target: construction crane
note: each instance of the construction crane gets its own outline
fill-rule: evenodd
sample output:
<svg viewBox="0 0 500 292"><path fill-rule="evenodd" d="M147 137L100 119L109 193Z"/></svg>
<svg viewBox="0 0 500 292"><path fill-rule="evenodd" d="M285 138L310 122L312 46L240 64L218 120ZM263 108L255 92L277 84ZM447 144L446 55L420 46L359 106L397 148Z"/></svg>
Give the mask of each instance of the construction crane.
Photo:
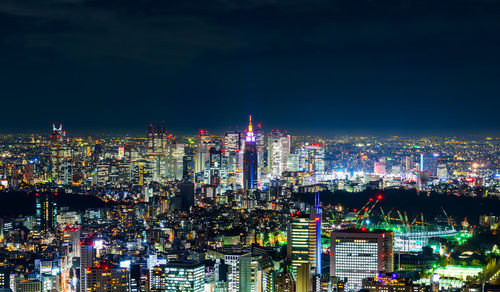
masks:
<svg viewBox="0 0 500 292"><path fill-rule="evenodd" d="M441 208L447 220L448 224L449 227L453 227L452 224L453 226L452 222L453 224L453 219L449 217L443 206L441 206Z"/></svg>
<svg viewBox="0 0 500 292"><path fill-rule="evenodd" d="M377 195L375 199L373 198L369 198L368 202L356 213L356 219L355 221L358 228L362 226L364 222L364 219L369 218L370 215L374 208L377 204L383 197L381 194Z"/></svg>

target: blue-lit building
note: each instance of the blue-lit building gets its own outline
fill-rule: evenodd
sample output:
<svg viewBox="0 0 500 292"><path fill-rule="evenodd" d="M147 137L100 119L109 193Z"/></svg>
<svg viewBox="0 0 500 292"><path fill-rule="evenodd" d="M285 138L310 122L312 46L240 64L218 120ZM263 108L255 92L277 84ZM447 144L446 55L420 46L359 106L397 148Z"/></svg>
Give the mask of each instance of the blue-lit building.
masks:
<svg viewBox="0 0 500 292"><path fill-rule="evenodd" d="M256 189L258 186L258 156L256 138L253 131L252 121L250 116L249 124L245 139L245 146L243 158L243 184L244 190Z"/></svg>
<svg viewBox="0 0 500 292"><path fill-rule="evenodd" d="M439 155L436 153L421 153L420 156L420 171L429 172L431 177L432 176L437 176L437 172L438 160Z"/></svg>

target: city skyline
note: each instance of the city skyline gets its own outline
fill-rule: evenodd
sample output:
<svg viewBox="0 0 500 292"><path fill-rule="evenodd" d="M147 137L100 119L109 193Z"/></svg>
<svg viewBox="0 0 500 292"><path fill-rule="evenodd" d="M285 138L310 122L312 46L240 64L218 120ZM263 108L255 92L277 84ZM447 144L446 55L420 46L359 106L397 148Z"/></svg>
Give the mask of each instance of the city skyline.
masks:
<svg viewBox="0 0 500 292"><path fill-rule="evenodd" d="M0 9L0 292L404 292L500 292L500 41L500 0L181 0L1 0Z"/></svg>

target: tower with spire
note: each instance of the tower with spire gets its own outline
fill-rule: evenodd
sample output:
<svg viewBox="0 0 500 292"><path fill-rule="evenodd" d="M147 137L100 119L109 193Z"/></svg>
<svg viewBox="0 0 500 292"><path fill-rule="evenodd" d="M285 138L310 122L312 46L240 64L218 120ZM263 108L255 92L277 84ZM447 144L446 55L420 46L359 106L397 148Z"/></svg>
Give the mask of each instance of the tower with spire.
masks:
<svg viewBox="0 0 500 292"><path fill-rule="evenodd" d="M245 142L245 147L243 157L243 187L245 191L257 188L258 184L258 155L256 141L255 133L253 132L252 117L250 114L248 129L246 133Z"/></svg>

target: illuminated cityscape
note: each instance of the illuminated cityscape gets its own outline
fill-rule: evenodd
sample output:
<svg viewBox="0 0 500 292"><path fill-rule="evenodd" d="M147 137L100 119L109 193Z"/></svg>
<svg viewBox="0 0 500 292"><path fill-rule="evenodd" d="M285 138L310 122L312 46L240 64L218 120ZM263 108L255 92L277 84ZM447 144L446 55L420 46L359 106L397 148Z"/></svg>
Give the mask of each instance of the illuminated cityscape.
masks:
<svg viewBox="0 0 500 292"><path fill-rule="evenodd" d="M249 0L181 1L155 0L4 0L0 2L0 222L0 292L459 292L500 292L500 0Z"/></svg>
<svg viewBox="0 0 500 292"><path fill-rule="evenodd" d="M186 291L354 291L362 289L381 290L399 286L423 291L437 288L432 278L438 274L440 289L476 289L497 283L500 273L498 231L500 227L499 205L500 187L499 138L321 137L293 136L282 130L266 131L262 124L256 132L251 117L247 129L216 134L203 130L192 136L177 136L169 132L166 125L146 126L143 136L78 137L62 130L62 124L45 134L2 135L0 180L4 205L1 228L2 264L2 286L13 291ZM478 206L473 209L463 208L463 204Z"/></svg>

